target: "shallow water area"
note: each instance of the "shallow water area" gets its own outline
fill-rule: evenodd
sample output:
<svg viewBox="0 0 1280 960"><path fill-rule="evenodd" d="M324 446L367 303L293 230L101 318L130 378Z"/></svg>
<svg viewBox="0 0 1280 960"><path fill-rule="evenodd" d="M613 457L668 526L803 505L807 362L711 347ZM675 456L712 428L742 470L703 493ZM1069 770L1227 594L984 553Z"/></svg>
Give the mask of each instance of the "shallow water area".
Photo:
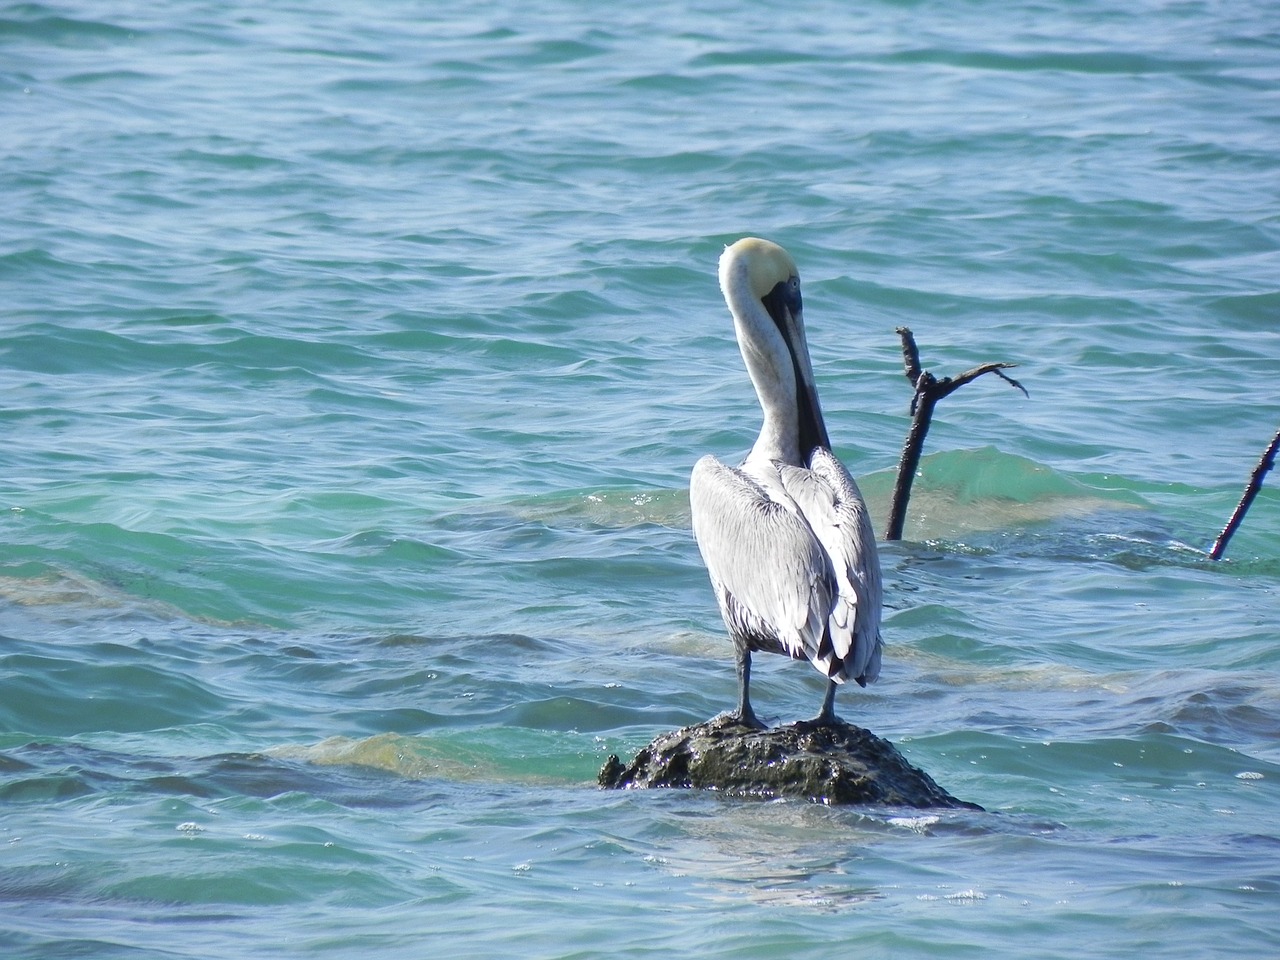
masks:
<svg viewBox="0 0 1280 960"><path fill-rule="evenodd" d="M756 1L591 9L580 3L277 5L69 2L0 4L0 95L5 103L0 304L0 953L7 957L657 957L1256 957L1280 949L1280 695L1277 691L1280 494L1266 484L1221 563L1205 557L1276 426L1277 309L1280 45L1270 4L819 3L787 14ZM876 732L981 814L737 801L705 792L596 790L601 763L733 704L733 659L688 525L687 474L705 452L733 462L749 449L760 419L714 276L723 244L750 233L778 240L800 263L810 346L827 425L882 530L911 401L895 327L909 326L936 376L1007 360L1029 397L988 376L939 404L901 542L883 544L887 649L880 683L839 693L840 715ZM752 700L770 723L813 715L822 679L805 665L757 657Z"/></svg>

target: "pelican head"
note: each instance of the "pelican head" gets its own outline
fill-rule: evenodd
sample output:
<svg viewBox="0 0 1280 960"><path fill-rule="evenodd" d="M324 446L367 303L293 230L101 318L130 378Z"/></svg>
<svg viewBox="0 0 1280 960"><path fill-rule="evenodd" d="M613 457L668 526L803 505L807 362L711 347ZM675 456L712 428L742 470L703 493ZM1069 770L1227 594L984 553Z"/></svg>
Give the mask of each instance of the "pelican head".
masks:
<svg viewBox="0 0 1280 960"><path fill-rule="evenodd" d="M765 423L753 454L801 466L815 446L830 447L817 396L803 321L803 305L799 274L794 259L777 243L749 236L725 248L719 263L720 286L732 314L742 355L762 406Z"/></svg>
<svg viewBox="0 0 1280 960"><path fill-rule="evenodd" d="M725 286L726 271L739 262L745 264L751 291L757 298L763 300L772 293L779 284L792 284L797 291L799 287L799 275L795 262L785 249L771 241L749 236L725 248L720 261L720 275L722 290Z"/></svg>

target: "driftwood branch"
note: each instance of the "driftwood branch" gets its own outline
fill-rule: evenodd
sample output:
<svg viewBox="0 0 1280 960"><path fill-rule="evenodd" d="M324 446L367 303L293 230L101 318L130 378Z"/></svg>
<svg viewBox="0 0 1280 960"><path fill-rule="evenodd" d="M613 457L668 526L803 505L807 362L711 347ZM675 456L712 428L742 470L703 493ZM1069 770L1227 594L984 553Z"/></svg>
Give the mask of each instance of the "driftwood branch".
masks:
<svg viewBox="0 0 1280 960"><path fill-rule="evenodd" d="M1261 487L1265 475L1274 467L1278 449L1280 449L1280 431L1278 431L1254 469L1248 484L1239 502L1225 527L1214 543L1209 554L1213 560L1221 559L1226 549L1228 542L1239 526Z"/></svg>
<svg viewBox="0 0 1280 960"><path fill-rule="evenodd" d="M901 339L905 377L912 383L914 391L911 405L912 421L903 447L890 507L890 514L885 540L900 540L905 522L906 509L935 406L940 400L966 384L988 373L993 373L1028 396L1024 386L1001 371L1017 366L1011 363L999 362L982 364L955 377L937 378L932 374L921 369L918 350L912 331L904 326L896 329Z"/></svg>

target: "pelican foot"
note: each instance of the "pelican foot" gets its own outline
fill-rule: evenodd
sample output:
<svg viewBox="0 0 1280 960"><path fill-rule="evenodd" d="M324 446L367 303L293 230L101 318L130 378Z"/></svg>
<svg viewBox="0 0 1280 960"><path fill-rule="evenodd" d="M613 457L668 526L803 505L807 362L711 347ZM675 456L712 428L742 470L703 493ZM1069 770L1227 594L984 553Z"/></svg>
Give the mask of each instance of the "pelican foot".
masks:
<svg viewBox="0 0 1280 960"><path fill-rule="evenodd" d="M712 722L720 722L745 727L749 729L763 731L769 729L767 725L760 721L753 711L749 711L744 714L741 710L721 712Z"/></svg>

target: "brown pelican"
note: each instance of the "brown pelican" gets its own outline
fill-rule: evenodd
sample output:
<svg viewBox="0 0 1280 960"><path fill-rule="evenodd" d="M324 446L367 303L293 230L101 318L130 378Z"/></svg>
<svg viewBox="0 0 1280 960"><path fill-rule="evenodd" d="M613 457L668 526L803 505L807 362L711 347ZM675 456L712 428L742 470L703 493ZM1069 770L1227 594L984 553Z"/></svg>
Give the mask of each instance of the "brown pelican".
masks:
<svg viewBox="0 0 1280 960"><path fill-rule="evenodd" d="M763 411L763 426L753 447L741 466L733 469L708 454L694 465L690 486L693 530L736 652L739 686L738 721L762 729L749 701L751 651L766 651L809 660L829 681L817 722L833 722L835 687L850 678L863 686L876 680L880 670L882 585L876 542L865 503L846 467L833 455L818 400L803 324L800 282L795 262L782 247L760 238L743 238L726 249L719 262L719 282L734 321L738 343Z"/></svg>

